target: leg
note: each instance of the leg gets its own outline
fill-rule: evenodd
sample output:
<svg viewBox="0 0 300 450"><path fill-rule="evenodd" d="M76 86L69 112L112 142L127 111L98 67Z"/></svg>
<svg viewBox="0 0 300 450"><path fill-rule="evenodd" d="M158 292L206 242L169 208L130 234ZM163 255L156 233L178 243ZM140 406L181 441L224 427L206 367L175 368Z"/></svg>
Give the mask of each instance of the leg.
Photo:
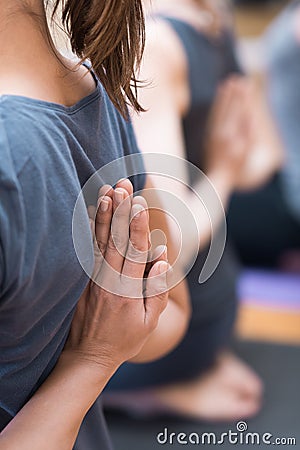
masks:
<svg viewBox="0 0 300 450"><path fill-rule="evenodd" d="M268 266L270 267L278 265L279 259L284 252L295 248L300 249L300 226L290 213L282 193L279 176L275 176L268 184L257 190L252 192L246 193L235 194L231 202L228 214L228 228L231 239L243 263L247 265L262 266Z"/></svg>

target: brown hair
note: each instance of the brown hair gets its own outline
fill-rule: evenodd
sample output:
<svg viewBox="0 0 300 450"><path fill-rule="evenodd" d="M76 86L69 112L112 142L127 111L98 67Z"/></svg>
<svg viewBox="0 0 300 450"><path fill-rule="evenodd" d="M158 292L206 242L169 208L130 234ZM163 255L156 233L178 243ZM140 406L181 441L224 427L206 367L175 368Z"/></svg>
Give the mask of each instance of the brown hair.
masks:
<svg viewBox="0 0 300 450"><path fill-rule="evenodd" d="M125 118L127 114L127 104L130 103L136 111L144 111L137 99L137 89L138 81L135 74L136 68L140 65L145 43L145 29L144 18L141 0L55 0L53 15L57 12L58 8L62 7L62 23L70 39L72 50L81 60L89 59L95 72L106 90L112 102Z"/></svg>

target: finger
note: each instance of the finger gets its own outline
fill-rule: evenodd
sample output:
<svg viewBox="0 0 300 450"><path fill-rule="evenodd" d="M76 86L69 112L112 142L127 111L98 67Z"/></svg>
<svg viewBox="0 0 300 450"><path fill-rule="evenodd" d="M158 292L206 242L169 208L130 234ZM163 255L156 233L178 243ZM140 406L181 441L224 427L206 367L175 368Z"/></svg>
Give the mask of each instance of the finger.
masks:
<svg viewBox="0 0 300 450"><path fill-rule="evenodd" d="M155 263L150 272L148 278L146 282L145 297L145 321L151 328L155 328L161 313L163 312L167 305L168 299L168 281L167 283L168 271L170 270L170 266L166 260L161 260Z"/></svg>
<svg viewBox="0 0 300 450"><path fill-rule="evenodd" d="M109 266L119 273L121 273L127 249L129 237L129 228L131 205L131 199L128 195L127 191L118 187L114 192L113 201L113 215L111 228L106 249L105 258L108 265Z"/></svg>
<svg viewBox="0 0 300 450"><path fill-rule="evenodd" d="M112 199L107 196L103 196L98 199L97 211L96 213L95 224L95 228L96 240L98 248L104 257L106 250L108 242L110 232L112 217Z"/></svg>
<svg viewBox="0 0 300 450"><path fill-rule="evenodd" d="M133 194L133 186L129 179L124 179L126 178L119 180L116 185L116 188L120 188L125 189L128 193L129 196L132 196Z"/></svg>
<svg viewBox="0 0 300 450"><path fill-rule="evenodd" d="M137 278L143 278L144 273L148 256L150 230L149 229L149 219L147 209L147 201L142 197L138 196L133 199L132 204L130 228L130 237L123 267L122 274L124 277Z"/></svg>
<svg viewBox="0 0 300 450"><path fill-rule="evenodd" d="M236 82L236 78L231 77L222 83L218 89L214 104L213 105L212 113L212 117L215 121L219 122L224 120L224 116L228 111L232 98L233 90Z"/></svg>
<svg viewBox="0 0 300 450"><path fill-rule="evenodd" d="M112 200L113 196L114 190L111 185L107 184L105 184L99 189L98 196L99 197L107 196L111 198Z"/></svg>
<svg viewBox="0 0 300 450"><path fill-rule="evenodd" d="M117 212L117 214L122 214L120 213L125 211L122 211L126 209L124 207L130 203L130 207L131 205L131 200L128 193L126 189L120 188L116 188L114 191L112 199L113 201L113 209L114 213ZM122 202L125 200L128 199L125 206Z"/></svg>
<svg viewBox="0 0 300 450"><path fill-rule="evenodd" d="M239 104L235 106L235 110L233 112L233 119L236 121L235 126L235 134L240 135L241 139L246 140L248 139L248 126L250 129L251 123L251 117L250 110L252 90L251 85L247 79L243 79L245 80L240 80L236 87L236 97Z"/></svg>
<svg viewBox="0 0 300 450"><path fill-rule="evenodd" d="M223 124L223 135L234 138L238 132L240 134L239 126L239 122L244 111L245 106L244 97L244 81L240 79L235 81L231 83L230 92L230 96L228 102L224 111Z"/></svg>
<svg viewBox="0 0 300 450"><path fill-rule="evenodd" d="M123 178L116 183L116 188L120 188L124 189L128 192L129 196L133 196L133 186L129 179ZM102 186L99 191L99 197L102 196L106 196L104 195L110 196L113 200L113 196L114 190L111 185L105 184L107 185Z"/></svg>
<svg viewBox="0 0 300 450"><path fill-rule="evenodd" d="M165 245L159 245L153 250L148 252L148 258L145 271L145 276L148 276L151 269L153 265L157 262L162 259L167 260L166 258L162 258L162 257L165 253L167 256L167 246Z"/></svg>

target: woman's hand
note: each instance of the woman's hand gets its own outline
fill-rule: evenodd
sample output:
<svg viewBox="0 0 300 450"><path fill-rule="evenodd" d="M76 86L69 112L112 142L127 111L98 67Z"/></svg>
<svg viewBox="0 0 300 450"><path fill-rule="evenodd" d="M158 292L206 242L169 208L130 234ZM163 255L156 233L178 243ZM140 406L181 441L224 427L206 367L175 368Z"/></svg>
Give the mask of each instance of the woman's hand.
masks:
<svg viewBox="0 0 300 450"><path fill-rule="evenodd" d="M273 122L266 102L253 81L247 77L235 76L225 82L220 88L215 101L209 123L207 145L207 175L213 180L220 177L223 181L223 188L230 193L233 189L244 190L254 189L265 183L281 166L283 162L283 152L276 128Z"/></svg>
<svg viewBox="0 0 300 450"><path fill-rule="evenodd" d="M147 259L149 236L148 214L146 201L140 196L132 200L126 189L118 189L114 191L110 188L106 195L101 194L94 229L99 248L95 246L95 274L80 299L72 324L71 331L63 351L55 367L47 379L12 420L0 435L0 448L11 450L51 450L55 449L68 450L73 448L82 420L120 364L138 353L146 342L155 328L161 313L167 306L168 296L166 278L169 266L166 259L166 252L162 253L157 262L151 265L148 279L143 279ZM123 180L131 193L132 187L127 180Z"/></svg>
<svg viewBox="0 0 300 450"><path fill-rule="evenodd" d="M279 134L271 114L267 100L261 87L258 87L253 80L249 84L249 92L247 102L247 111L252 134L250 146L245 164L243 166L236 184L237 190L247 190L256 189L263 185L271 178L273 174L280 170L284 162L284 153L282 143L280 139Z"/></svg>
<svg viewBox="0 0 300 450"><path fill-rule="evenodd" d="M208 177L212 173L222 173L232 188L234 188L245 165L251 148L253 143L253 130L251 116L248 109L249 96L251 92L251 83L245 77L235 76L229 79L220 87L214 104L212 110L209 122L206 150L207 171Z"/></svg>
<svg viewBox="0 0 300 450"><path fill-rule="evenodd" d="M93 367L116 368L125 361L132 358L139 353L152 332L156 328L160 315L166 307L168 299L167 284L167 272L169 268L166 252L163 252L150 269L147 279L144 278L149 246L149 219L146 202L143 197L131 198L132 187L127 179L128 189L104 187L100 193L94 228L97 245L95 252L96 268L95 266L94 280L89 283L78 304L67 343L61 357L70 356Z"/></svg>

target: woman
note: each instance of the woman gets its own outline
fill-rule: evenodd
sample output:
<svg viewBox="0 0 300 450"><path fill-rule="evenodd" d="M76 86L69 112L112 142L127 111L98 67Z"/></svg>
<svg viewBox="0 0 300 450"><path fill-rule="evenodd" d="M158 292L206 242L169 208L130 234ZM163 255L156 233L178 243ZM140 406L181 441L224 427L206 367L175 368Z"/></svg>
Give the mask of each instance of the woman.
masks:
<svg viewBox="0 0 300 450"><path fill-rule="evenodd" d="M281 153L272 124L251 84L240 76L241 72L235 56L230 14L224 3L195 0L157 0L147 24L146 47L140 75L143 80L152 80L149 88L140 90L139 99L148 112L133 117L139 145L143 152L168 153L188 160L208 175L226 207L232 192L238 187L249 188L264 182L281 161ZM194 199L192 192L181 184L159 175L156 186L174 192L192 210L195 221L200 228L200 242L192 235L184 250L188 256L200 244L201 250L195 264L187 277L192 301L193 313L188 332L179 347L164 359L147 366L123 366L109 384L109 393L105 394L105 401L108 406L137 409L141 412L170 412L207 420L233 420L254 415L260 409L262 393L262 383L252 370L226 350L235 319L237 304L235 288L238 271L231 249L227 243L220 265L210 279L203 284L197 282L208 252L207 244L210 238L210 224L198 203ZM190 185L201 193L202 178L189 180ZM138 383L140 392L133 391ZM261 153L261 145L267 150Z"/></svg>
<svg viewBox="0 0 300 450"><path fill-rule="evenodd" d="M264 48L266 71L266 85L270 106L281 137L285 153L284 164L280 171L264 186L254 192L239 194L234 196L229 212L229 227L237 249L241 258L246 264L254 266L281 267L285 269L299 271L300 229L300 203L299 199L300 187L299 117L300 113L299 82L300 65L298 64L300 47L299 42L300 5L298 0L291 2L279 15L270 26L264 38Z"/></svg>
<svg viewBox="0 0 300 450"><path fill-rule="evenodd" d="M133 174L120 157L138 153L130 123L121 116L127 116L126 101L130 102L137 110L141 109L130 88L135 63L140 57L143 33L143 19L140 2L131 0L123 2L57 1L54 7L63 9L63 20L68 29L73 49L79 57L91 60L95 73L61 56L51 40L43 0L0 0L1 65L0 72L0 199L0 389L1 449L82 449L111 448L98 397L113 372L126 360L147 361L164 354L176 345L184 333L189 315L189 306L183 283L173 289L167 302L166 272L168 268L166 250L147 268L148 278L144 279L145 266L150 232L146 201L141 197L132 198L133 188L128 180L120 180L115 189L102 187L109 179L99 180L90 194L97 201L98 190L102 186L95 225L96 239L102 254L94 256L87 211L81 197L78 220L72 223L73 211L81 189L94 173L108 162L120 160L112 176L125 177ZM72 238L72 225L82 249L81 261L92 269L94 259L96 263L94 282L89 281L77 258ZM135 192L144 188L144 177L134 176L133 181ZM115 283L110 291L102 289L111 279ZM139 156L133 171L141 174ZM150 211L150 218L157 229L157 220ZM109 230L114 214L115 232ZM174 259L169 245L169 260ZM174 326L169 327L170 317Z"/></svg>

